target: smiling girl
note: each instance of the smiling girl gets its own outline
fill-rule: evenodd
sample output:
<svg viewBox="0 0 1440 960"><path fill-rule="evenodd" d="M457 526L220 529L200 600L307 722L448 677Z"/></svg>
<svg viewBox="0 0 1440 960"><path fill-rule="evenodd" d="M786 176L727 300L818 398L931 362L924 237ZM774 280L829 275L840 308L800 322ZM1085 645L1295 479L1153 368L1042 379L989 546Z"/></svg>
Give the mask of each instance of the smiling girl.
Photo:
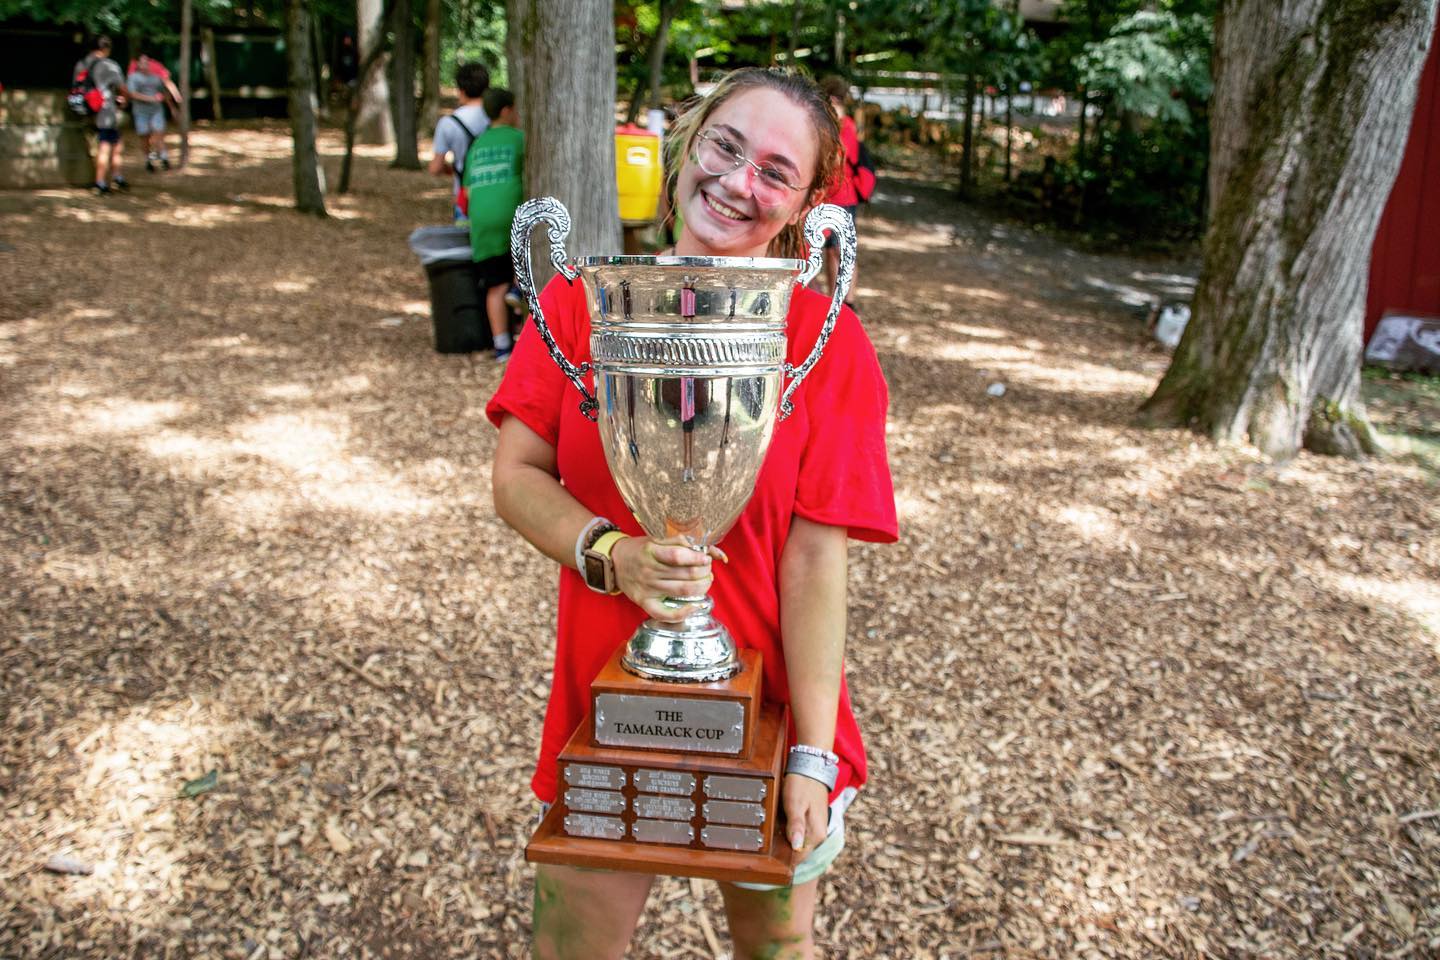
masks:
<svg viewBox="0 0 1440 960"><path fill-rule="evenodd" d="M843 309L822 359L805 381L792 416L777 425L752 498L718 551L694 552L680 539L657 541L646 536L627 510L609 475L597 427L578 412L567 381L528 324L486 413L500 430L492 477L496 512L532 544L561 565L554 676L532 788L543 804L555 801L558 752L585 715L589 683L645 617L677 622L693 609L665 607L661 598L708 593L739 646L755 649L764 657L763 696L791 706L791 747L824 760L823 778L789 773L781 786L788 841L802 856L790 888L720 883L737 958L809 958L819 879L843 847L845 810L866 779L866 758L845 682L847 538L892 543L899 533L884 440L888 392L872 346L853 312ZM672 253L684 257L804 257L803 218L835 178L840 153L836 120L827 98L808 79L777 71L749 69L732 73L677 123L670 140L669 173L683 226ZM543 958L622 958L653 882L652 876L540 865L535 869L534 955ZM555 339L572 359L589 361L589 319L582 287L557 276L540 296ZM830 302L797 286L787 316L788 361L801 363L817 340ZM576 558L612 528L625 536L606 538L618 595L585 581Z"/></svg>

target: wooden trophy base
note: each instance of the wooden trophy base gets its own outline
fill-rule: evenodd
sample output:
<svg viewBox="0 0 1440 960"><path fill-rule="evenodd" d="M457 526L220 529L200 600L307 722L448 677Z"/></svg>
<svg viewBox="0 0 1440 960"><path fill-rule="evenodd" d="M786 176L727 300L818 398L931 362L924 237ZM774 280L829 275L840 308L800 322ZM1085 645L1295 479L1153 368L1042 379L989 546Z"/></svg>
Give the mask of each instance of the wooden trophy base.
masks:
<svg viewBox="0 0 1440 960"><path fill-rule="evenodd" d="M592 708L559 756L559 792L526 848L527 861L602 869L781 885L792 882L795 856L777 828L782 813L779 801L789 708L760 702L760 655L741 650L742 671L730 680L704 684L665 683L636 677L620 668L618 652L592 685ZM743 715L743 730L702 728L717 701L730 701L735 716ZM671 734L689 743L721 743L726 753L687 749L661 749L653 744ZM663 722L643 724L616 719L623 706L634 717L658 715ZM640 739L650 746L597 742L597 711L604 738Z"/></svg>

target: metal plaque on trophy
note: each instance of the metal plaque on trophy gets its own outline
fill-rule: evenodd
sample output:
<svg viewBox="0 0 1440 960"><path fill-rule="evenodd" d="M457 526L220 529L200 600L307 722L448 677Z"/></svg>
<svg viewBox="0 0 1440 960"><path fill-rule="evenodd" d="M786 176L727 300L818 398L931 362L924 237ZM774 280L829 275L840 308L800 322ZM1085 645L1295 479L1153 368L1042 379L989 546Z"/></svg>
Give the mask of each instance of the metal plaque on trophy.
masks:
<svg viewBox="0 0 1440 960"><path fill-rule="evenodd" d="M571 218L557 199L540 197L519 207L511 231L515 274L549 354L582 396L581 412L597 423L610 473L626 505L650 537L680 536L701 552L720 541L748 503L777 421L790 414L792 394L821 357L848 288L856 251L853 221L841 207L820 205L805 220L810 259L614 256L568 260L564 246ZM740 648L713 614L710 597L668 597L665 603L696 605L683 621L645 621L592 682L590 711L559 755L558 795L525 849L530 861L735 881L789 884L793 852L778 829L789 708L761 700L762 657ZM529 235L542 222L548 227L551 264L569 281L582 281L590 317L590 361L577 366L564 356L547 325L533 281ZM820 271L825 230L840 236L841 262L829 312L811 353L798 367L786 362L786 319L792 291ZM594 394L584 378L594 373Z"/></svg>

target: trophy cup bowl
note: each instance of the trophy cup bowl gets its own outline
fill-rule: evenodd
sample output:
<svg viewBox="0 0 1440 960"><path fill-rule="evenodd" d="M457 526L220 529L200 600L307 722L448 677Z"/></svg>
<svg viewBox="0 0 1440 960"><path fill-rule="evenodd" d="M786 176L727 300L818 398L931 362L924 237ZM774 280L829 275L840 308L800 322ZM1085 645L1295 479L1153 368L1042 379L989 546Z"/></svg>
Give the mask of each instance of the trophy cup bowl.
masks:
<svg viewBox="0 0 1440 960"><path fill-rule="evenodd" d="M748 503L777 422L789 414L791 396L820 356L838 315L854 258L854 224L841 208L822 204L805 221L812 252L809 261L773 258L614 256L567 260L563 243L571 225L567 210L551 197L523 203L512 226L512 252L517 282L527 298L537 328L556 363L583 395L581 411L597 422L608 466L625 504L652 539L680 537L701 552L720 541ZM667 606L692 608L682 621L646 620L629 640L621 662L627 670L646 679L694 683L727 679L741 668L733 638L712 614L712 600L702 596L665 598ZM552 265L570 281L582 281L591 320L591 361L577 367L562 354L549 331L533 284L529 236L540 222L549 225ZM808 359L798 368L786 362L786 317L795 283L805 284L821 268L824 230L842 234L842 270L825 326ZM596 377L593 396L583 378L589 371Z"/></svg>

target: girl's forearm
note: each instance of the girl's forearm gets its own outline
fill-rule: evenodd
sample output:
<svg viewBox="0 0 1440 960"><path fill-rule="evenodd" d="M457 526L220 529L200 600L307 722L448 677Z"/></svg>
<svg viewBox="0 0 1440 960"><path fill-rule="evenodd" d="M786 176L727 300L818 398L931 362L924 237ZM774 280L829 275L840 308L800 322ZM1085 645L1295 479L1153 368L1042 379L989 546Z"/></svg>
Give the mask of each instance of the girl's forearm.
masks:
<svg viewBox="0 0 1440 960"><path fill-rule="evenodd" d="M791 702L798 742L832 750L839 701L846 633L846 529L822 525L795 517L780 562L780 607L781 631Z"/></svg>
<svg viewBox="0 0 1440 960"><path fill-rule="evenodd" d="M576 538L593 516L543 465L514 458L497 458L493 469L492 486L494 503L499 516L544 554L564 566L575 567L574 551ZM501 431L513 428L507 420Z"/></svg>

